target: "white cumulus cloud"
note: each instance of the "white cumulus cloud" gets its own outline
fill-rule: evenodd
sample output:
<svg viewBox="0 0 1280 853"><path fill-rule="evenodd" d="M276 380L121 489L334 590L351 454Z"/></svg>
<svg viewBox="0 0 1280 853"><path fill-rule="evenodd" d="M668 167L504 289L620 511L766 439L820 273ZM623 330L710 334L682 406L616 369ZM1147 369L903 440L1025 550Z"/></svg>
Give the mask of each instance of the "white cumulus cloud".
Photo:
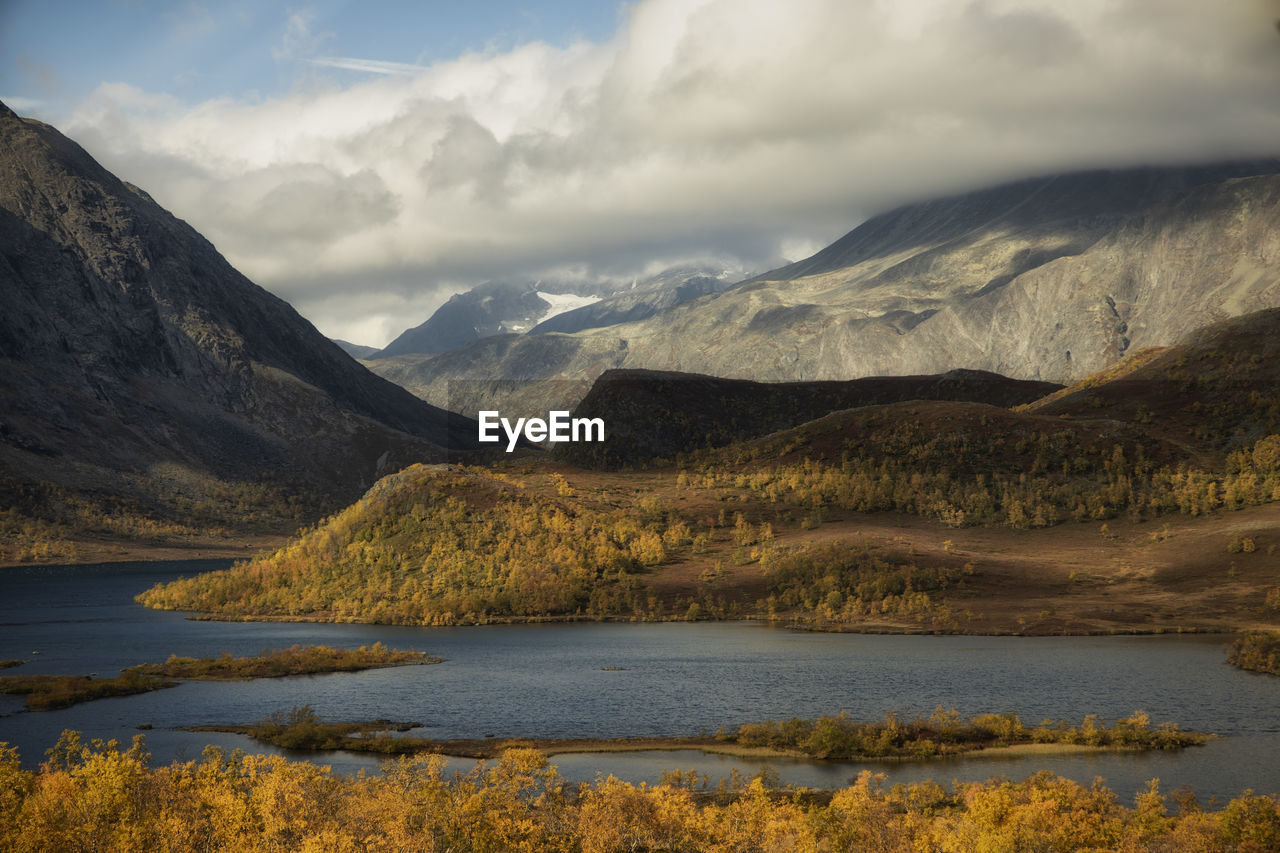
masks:
<svg viewBox="0 0 1280 853"><path fill-rule="evenodd" d="M656 262L715 256L755 269L836 237L868 215L895 204L1036 172L1280 153L1280 41L1272 22L1280 11L1272 0L787 0L644 0L633 5L612 41L557 47L536 43L419 66L319 55L328 37L312 32L306 15L294 14L279 42L278 57L310 67L368 72L341 83L314 79L277 98L185 104L165 95L107 83L86 100L63 128L108 165L205 233L244 273L288 299L328 334L373 345L418 322L451 291L495 277L528 276L571 264L601 274L629 275Z"/></svg>

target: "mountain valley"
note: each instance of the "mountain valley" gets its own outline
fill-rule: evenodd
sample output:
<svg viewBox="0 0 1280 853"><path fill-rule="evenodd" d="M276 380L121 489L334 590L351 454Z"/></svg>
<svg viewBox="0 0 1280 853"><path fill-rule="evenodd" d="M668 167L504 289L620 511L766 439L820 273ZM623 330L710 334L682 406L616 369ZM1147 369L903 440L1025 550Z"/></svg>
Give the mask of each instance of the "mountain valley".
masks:
<svg viewBox="0 0 1280 853"><path fill-rule="evenodd" d="M1032 181L910 207L873 219L813 258L739 284L686 269L600 299L522 333L485 335L485 323L547 308L537 289L493 284L463 294L412 335L364 362L440 406L433 407L365 370L282 303L238 275L199 235L104 170L55 130L5 112L5 281L3 457L8 560L63 560L111 541L207 551L266 548L234 569L151 590L147 604L232 617L438 624L555 619L765 618L826 629L1019 633L1212 630L1276 623L1280 480L1280 317L1270 199L1278 180L1272 163L1095 173ZM500 400L515 414L570 408L608 424L606 443L478 455L473 413ZM429 341L436 329L462 329L461 345ZM959 326L985 312L986 343ZM946 368L885 376L902 364ZM346 506L290 540L289 533ZM1047 355L1069 345L1070 360Z"/></svg>
<svg viewBox="0 0 1280 853"><path fill-rule="evenodd" d="M1280 853L1280 0L1217 4L1185 0L735 3L730 0L492 3L0 3L0 852L516 851Z"/></svg>

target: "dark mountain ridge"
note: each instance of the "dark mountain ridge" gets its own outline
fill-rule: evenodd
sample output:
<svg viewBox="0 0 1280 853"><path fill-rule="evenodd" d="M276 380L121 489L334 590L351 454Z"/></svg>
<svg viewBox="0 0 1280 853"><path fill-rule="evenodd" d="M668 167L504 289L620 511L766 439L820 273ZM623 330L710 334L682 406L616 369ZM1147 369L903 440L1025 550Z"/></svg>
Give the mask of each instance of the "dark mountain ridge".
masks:
<svg viewBox="0 0 1280 853"><path fill-rule="evenodd" d="M1015 380L982 371L955 370L942 375L866 378L847 381L764 383L683 373L640 370L608 370L600 376L574 411L574 417L601 418L607 426L605 442L560 445L555 451L561 459L588 467L612 467L650 463L692 451L718 447L794 427L840 410L915 400L969 401L1004 407L1030 403L1062 387L1053 383Z"/></svg>
<svg viewBox="0 0 1280 853"><path fill-rule="evenodd" d="M1269 309L1207 325L1171 347L1151 348L1138 352L1108 370L1026 406L1028 412L1065 419L1104 418L1112 421L1141 424L1146 432L1186 448L1189 457L1219 466L1227 454L1269 435L1280 434L1280 309Z"/></svg>
<svg viewBox="0 0 1280 853"><path fill-rule="evenodd" d="M474 424L434 408L363 368L285 303L240 275L198 232L160 207L144 192L111 175L81 148L46 124L21 118L0 104L0 398L0 473L7 484L2 504L36 510L51 486L99 496L105 505L125 497L146 513L172 517L180 509L164 492L200 502L209 482L273 483L285 494L310 492L315 506L349 499L379 476L416 461L443 459L448 449L474 449Z"/></svg>
<svg viewBox="0 0 1280 853"><path fill-rule="evenodd" d="M1119 470L1140 460L1182 472L1195 469L1235 475L1249 465L1280 473L1280 311L1277 307L1209 324L1169 347L1152 347L1133 353L1109 369L1030 401L998 409L976 398L926 398L839 411L763 437L746 439L703 456L719 466L733 469L743 458L763 467L809 459L835 464L851 459L874 465L892 461L913 470L935 453L949 479L959 482L1002 472L1012 480L1021 475L1073 475L1087 469L1089 456ZM1234 503L1233 507L1280 500L1278 486ZM1219 493L1214 509L1233 497Z"/></svg>

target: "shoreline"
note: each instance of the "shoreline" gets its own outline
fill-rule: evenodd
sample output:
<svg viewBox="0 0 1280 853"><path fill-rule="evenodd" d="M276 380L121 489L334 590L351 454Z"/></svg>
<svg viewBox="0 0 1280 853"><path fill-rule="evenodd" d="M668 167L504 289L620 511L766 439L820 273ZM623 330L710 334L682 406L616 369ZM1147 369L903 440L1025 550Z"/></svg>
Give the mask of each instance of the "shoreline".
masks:
<svg viewBox="0 0 1280 853"><path fill-rule="evenodd" d="M0 693L26 696L24 713L50 711L107 698L143 694L174 687L184 682L235 682L353 672L392 667L439 664L445 659L423 652L385 648L380 642L352 650L325 646L292 646L286 649L268 650L261 655L237 658L225 653L220 657L184 658L172 655L162 664L141 664L123 669L115 676L39 674L29 675L0 675ZM0 668L6 669L22 665L24 660L0 661Z"/></svg>
<svg viewBox="0 0 1280 853"><path fill-rule="evenodd" d="M260 553L272 551L284 546L292 537L286 534L250 534L230 539L196 536L156 543L142 543L125 540L99 539L83 539L67 540L76 551L75 556L33 560L0 559L0 572L7 569L49 566L79 566L147 562L169 562L222 559L237 560L250 558Z"/></svg>
<svg viewBox="0 0 1280 853"><path fill-rule="evenodd" d="M1061 618L1054 624L1040 626L1033 621L1021 627L1015 623L941 627L896 623L891 621L816 624L804 618L804 614L747 614L728 619L698 618L698 622L740 622L765 624L794 631L901 636L1048 637L1165 636L1169 635L1234 636L1253 630L1276 630L1274 625L1254 618L1223 624L1152 624L1148 622L1120 622L1103 626L1080 621L1074 625ZM283 545L289 540L288 536L266 534L234 540L221 540L213 542L142 544L95 542L95 550L72 559L14 562L0 560L0 576L8 569L48 566L78 566L204 560L241 560ZM446 626L404 622L375 621L352 617L336 618L329 614L221 614L196 611L168 611L183 613L189 621L232 622L387 625L414 627L471 627L487 625L566 624L658 624L690 621L683 615L674 615L643 619L632 615L589 616L576 614L504 617L489 617L477 622L456 622Z"/></svg>
<svg viewBox="0 0 1280 853"><path fill-rule="evenodd" d="M838 763L925 763L958 759L1015 757L1025 755L1061 755L1150 751L1135 747L1095 746L1083 744L1028 743L973 748L957 752L928 756L862 756L850 758L816 758L798 750L787 750L764 747L739 746L732 744L711 744L663 743L684 740L656 738L653 746L621 744L614 746L607 744L592 748L569 747L542 751L548 756L663 751L688 751L742 758L791 759L815 762Z"/></svg>
<svg viewBox="0 0 1280 853"><path fill-rule="evenodd" d="M760 746L746 746L702 736L594 738L495 738L422 741L397 738L417 747L399 752L357 748L364 737L349 737L329 748L299 749L294 751L320 754L341 751L393 757L437 754L452 758L483 760L497 759L507 749L534 748L545 756L684 751L749 759L781 759L838 764L923 763L974 758L1007 758L1030 756L1153 752L1162 750L1137 746L1031 742L1010 744L977 745L955 751L930 755L865 755L836 758L819 758L799 750ZM255 725L201 725L181 727L175 730L196 733L226 733L242 735L260 743L272 744L254 737ZM404 731L418 724L380 720L367 724L337 724L341 726L363 727L367 731Z"/></svg>
<svg viewBox="0 0 1280 853"><path fill-rule="evenodd" d="M756 623L793 631L823 634L856 634L900 636L1044 637L1163 636L1231 636L1257 629L1246 625L1173 627L1128 625L1074 630L1060 627L1051 631L1039 631L1034 628L1019 630L1006 629L974 630L959 628L936 628L882 624L847 624L822 627L756 614L747 614L724 619L702 618L692 621L680 616L646 619L624 616L600 616L564 615L494 618L481 622L465 622L446 625L428 625L404 622L379 622L350 618L338 619L296 614L263 615L257 614L233 615L203 613L199 611L161 611L185 613L189 621L237 623L339 624L383 625L396 627L451 628L546 624L641 624L704 623L709 624Z"/></svg>

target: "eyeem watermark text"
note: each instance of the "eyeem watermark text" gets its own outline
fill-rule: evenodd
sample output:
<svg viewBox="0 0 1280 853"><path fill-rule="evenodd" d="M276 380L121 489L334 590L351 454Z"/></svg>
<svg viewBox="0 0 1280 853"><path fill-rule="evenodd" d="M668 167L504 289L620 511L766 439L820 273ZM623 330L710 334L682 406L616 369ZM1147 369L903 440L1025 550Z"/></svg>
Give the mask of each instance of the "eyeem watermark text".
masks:
<svg viewBox="0 0 1280 853"><path fill-rule="evenodd" d="M483 442L499 442L503 437L498 434L499 426L506 436L507 442L506 452L512 452L517 446L522 435L528 441L536 443L546 441L552 443L571 441L602 442L605 436L604 420L600 418L571 418L569 411L550 411L546 420L539 418L517 418L514 425L506 418L501 417L499 411L479 411L478 416L478 441Z"/></svg>

